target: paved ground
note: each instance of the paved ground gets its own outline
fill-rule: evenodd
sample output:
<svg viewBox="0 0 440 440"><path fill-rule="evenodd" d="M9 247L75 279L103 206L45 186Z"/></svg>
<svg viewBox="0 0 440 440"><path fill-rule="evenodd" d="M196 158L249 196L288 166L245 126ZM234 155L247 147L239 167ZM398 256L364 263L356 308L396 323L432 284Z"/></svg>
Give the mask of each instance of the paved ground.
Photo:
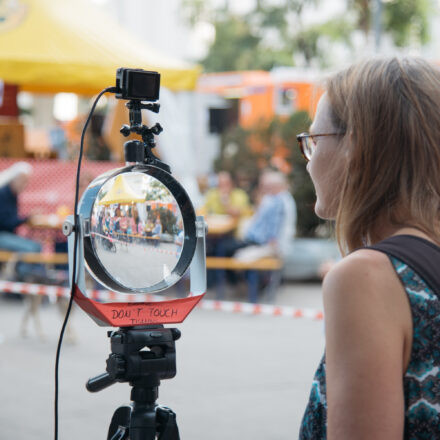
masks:
<svg viewBox="0 0 440 440"><path fill-rule="evenodd" d="M215 311L195 310L180 328L183 336L177 343L177 359L178 373L176 378L161 382L159 402L168 405L176 411L182 440L284 440L297 438L300 420L306 403L313 374L323 350L323 321L231 314ZM23 309L22 302L0 299L0 333L5 337L1 345L0 372L2 403L0 414L1 439L28 440L53 439L53 406L54 372L56 342L61 325L61 317L54 305L47 304L42 307L43 325L48 338L45 342L39 341L32 330L28 339L21 338L18 331ZM109 343L105 328L99 328L82 311L75 309L71 320L79 340L76 345L63 345L60 374L60 440L106 439L108 425L114 410L120 405L129 402L129 385L117 384L97 394L89 394L83 386L88 378L104 371L109 349ZM293 284L283 287L277 298L277 303L302 307L321 308L321 293L319 284Z"/></svg>
<svg viewBox="0 0 440 440"><path fill-rule="evenodd" d="M119 241L115 243L115 252L102 247L101 244L97 247L97 253L102 263L109 272L115 274L115 276L123 285L138 288L147 286L151 286L160 282L171 274L178 261L179 249L180 247L173 243L159 242L157 243L144 241L142 242L134 242L125 243ZM143 270L147 265L150 270Z"/></svg>

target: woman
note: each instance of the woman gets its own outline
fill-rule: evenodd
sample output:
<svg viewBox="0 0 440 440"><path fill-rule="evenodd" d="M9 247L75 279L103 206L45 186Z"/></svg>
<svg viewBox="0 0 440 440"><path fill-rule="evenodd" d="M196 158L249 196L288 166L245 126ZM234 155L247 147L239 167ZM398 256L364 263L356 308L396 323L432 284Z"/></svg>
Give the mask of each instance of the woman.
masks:
<svg viewBox="0 0 440 440"><path fill-rule="evenodd" d="M303 153L309 162L307 167L315 187L317 198L315 211L323 219L335 219L337 236L344 258L329 271L323 283L326 343L325 355L316 373L300 433L300 439L360 440L429 439L440 438L440 298L440 193L440 70L422 60L414 58L371 60L355 65L331 78L319 103L310 133L298 136Z"/></svg>

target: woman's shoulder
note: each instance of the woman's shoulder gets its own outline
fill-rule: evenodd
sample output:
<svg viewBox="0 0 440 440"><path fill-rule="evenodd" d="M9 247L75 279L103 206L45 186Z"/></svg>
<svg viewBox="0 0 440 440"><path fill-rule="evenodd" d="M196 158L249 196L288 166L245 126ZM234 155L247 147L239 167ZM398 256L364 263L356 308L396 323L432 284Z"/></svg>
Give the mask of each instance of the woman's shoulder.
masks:
<svg viewBox="0 0 440 440"><path fill-rule="evenodd" d="M367 297L363 296L366 294L370 301L376 297L381 302L390 299L392 295L383 295L384 292L397 291L401 291L401 284L396 276L395 271L390 260L386 254L372 249L359 249L346 256L335 265L328 273L325 277L323 283L323 289L324 295L339 296L343 297L348 295L352 298L357 296L362 301Z"/></svg>
<svg viewBox="0 0 440 440"><path fill-rule="evenodd" d="M388 271L387 263L389 263L389 259L387 255L382 252L371 249L363 248L350 253L334 265L334 266L329 272L327 276L332 277L346 277L351 275L364 276L373 276L379 272Z"/></svg>

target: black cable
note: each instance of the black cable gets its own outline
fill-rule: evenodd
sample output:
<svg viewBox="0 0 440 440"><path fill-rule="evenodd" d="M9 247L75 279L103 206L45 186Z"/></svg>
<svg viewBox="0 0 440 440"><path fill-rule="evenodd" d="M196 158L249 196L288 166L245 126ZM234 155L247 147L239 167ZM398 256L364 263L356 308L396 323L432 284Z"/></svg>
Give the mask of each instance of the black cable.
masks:
<svg viewBox="0 0 440 440"><path fill-rule="evenodd" d="M77 169L75 193L74 214L74 231L75 235L74 240L73 261L70 298L64 321L61 330L57 347L55 366L55 388L54 411L55 423L54 436L55 440L58 440L58 394L59 382L58 375L60 354L64 333L68 320L73 302L75 288L77 255L78 237L79 226L77 209L78 207L79 187L81 163L83 154L83 148L85 133L95 108L99 100L104 93L110 92L115 93L117 92L117 88L113 87L108 87L100 92L96 98L93 104L82 131L81 138Z"/></svg>

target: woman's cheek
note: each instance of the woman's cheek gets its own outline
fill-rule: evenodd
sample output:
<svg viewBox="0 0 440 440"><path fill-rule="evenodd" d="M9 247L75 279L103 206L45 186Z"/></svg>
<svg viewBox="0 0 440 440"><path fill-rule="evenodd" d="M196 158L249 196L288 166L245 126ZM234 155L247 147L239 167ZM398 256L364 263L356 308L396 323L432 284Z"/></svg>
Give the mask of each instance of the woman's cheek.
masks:
<svg viewBox="0 0 440 440"><path fill-rule="evenodd" d="M308 169L311 179L315 189L316 199L315 208L315 212L318 217L325 219L333 219L336 214L336 209L337 203L336 199L338 196L336 188L338 187L337 183L339 170L334 169L332 173L328 166L324 169L317 169L316 164L309 162L310 165Z"/></svg>
<svg viewBox="0 0 440 440"><path fill-rule="evenodd" d="M318 217L320 217L323 213L322 199L322 195L320 186L319 181L319 177L316 172L314 164L311 162L309 162L307 167L307 171L308 171L311 179L314 186L316 198L315 207L315 212Z"/></svg>

